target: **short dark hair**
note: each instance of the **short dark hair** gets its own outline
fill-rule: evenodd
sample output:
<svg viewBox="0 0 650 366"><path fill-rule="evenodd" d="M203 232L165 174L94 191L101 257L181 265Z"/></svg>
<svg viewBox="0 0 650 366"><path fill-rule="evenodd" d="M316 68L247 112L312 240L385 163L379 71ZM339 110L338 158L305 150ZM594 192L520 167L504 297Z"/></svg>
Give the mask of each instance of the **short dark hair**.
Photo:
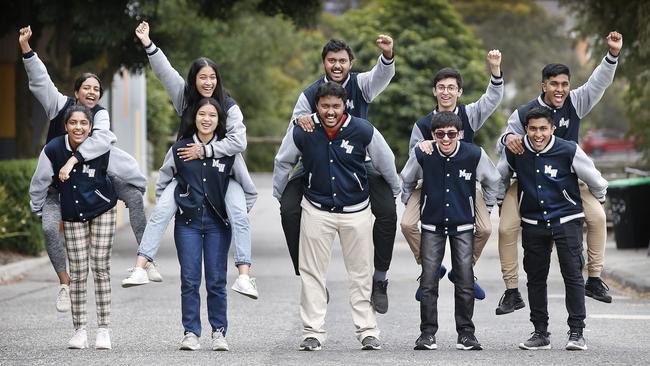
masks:
<svg viewBox="0 0 650 366"><path fill-rule="evenodd" d="M463 131L463 125L462 121L458 115L452 112L446 111L436 113L432 116L431 131L435 131L436 129L448 127L455 127L459 131Z"/></svg>
<svg viewBox="0 0 650 366"><path fill-rule="evenodd" d="M315 95L315 99L316 105L322 97L332 96L340 98L341 100L345 102L347 95L346 90L339 84L335 82L330 81L320 85L317 90Z"/></svg>
<svg viewBox="0 0 650 366"><path fill-rule="evenodd" d="M527 127L528 123L531 119L536 119L545 118L553 126L553 119L549 108L543 106L539 106L535 107L528 111L525 117L524 127Z"/></svg>
<svg viewBox="0 0 650 366"><path fill-rule="evenodd" d="M223 139L226 134L226 120L227 116L223 109L219 103L215 98L209 97L204 97L197 102L195 106L191 110L191 115L194 118L193 123L189 123L189 121L185 124L180 139L191 138L198 130L196 126L196 116L199 109L203 106L208 104L213 105L216 109L218 116L218 122L217 126L215 130L215 134L219 139Z"/></svg>
<svg viewBox="0 0 650 366"><path fill-rule="evenodd" d="M70 119L72 114L76 112L80 112L84 113L90 124L92 130L93 120L93 115L90 109L84 105L82 104L74 104L72 105L66 109L63 120L65 125L69 119Z"/></svg>
<svg viewBox="0 0 650 366"><path fill-rule="evenodd" d="M433 82L433 86L435 87L439 81L448 78L455 78L457 82L459 90L463 88L463 81L461 75L459 71L453 68L445 67L437 72L434 77Z"/></svg>
<svg viewBox="0 0 650 366"><path fill-rule="evenodd" d="M103 94L103 89L101 81L97 75L93 73L87 72L82 74L75 80L74 85L74 92L78 92L80 88L85 81L90 78L93 78L97 80L99 84L100 92L99 98L100 100Z"/></svg>
<svg viewBox="0 0 650 366"><path fill-rule="evenodd" d="M557 76L563 74L567 75L570 80L570 76L571 78L569 67L563 64L556 63L552 63L545 66L542 71L542 81L545 81L552 77Z"/></svg>
<svg viewBox="0 0 650 366"><path fill-rule="evenodd" d="M323 62L328 52L338 52L344 50L348 53L349 60L351 61L355 58L351 49L344 41L337 39L332 38L329 42L324 45L322 52L322 58Z"/></svg>

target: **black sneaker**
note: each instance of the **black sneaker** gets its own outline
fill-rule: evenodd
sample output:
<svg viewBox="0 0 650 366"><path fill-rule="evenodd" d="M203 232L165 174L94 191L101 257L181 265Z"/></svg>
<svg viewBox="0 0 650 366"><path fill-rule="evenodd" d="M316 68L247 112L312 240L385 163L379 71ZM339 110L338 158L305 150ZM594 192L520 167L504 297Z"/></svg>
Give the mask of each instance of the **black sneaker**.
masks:
<svg viewBox="0 0 650 366"><path fill-rule="evenodd" d="M301 342L299 347L301 352L302 351L316 351L321 350L321 343L315 338L311 337L307 337Z"/></svg>
<svg viewBox="0 0 650 366"><path fill-rule="evenodd" d="M589 277L585 284L585 295L594 299L600 301L607 303L612 303L612 297L608 293L609 287L604 283L600 277Z"/></svg>
<svg viewBox="0 0 650 366"><path fill-rule="evenodd" d="M520 349L529 350L546 350L551 349L550 337L550 333L545 331L535 330L530 338L526 342L518 344Z"/></svg>
<svg viewBox="0 0 650 366"><path fill-rule="evenodd" d="M573 329L567 333L569 336L568 341L565 347L566 350L587 350L586 340L584 339L582 329Z"/></svg>
<svg viewBox="0 0 650 366"><path fill-rule="evenodd" d="M371 302L373 306L377 313L384 314L387 312L388 306L387 288L388 284L388 279L383 281L374 281L372 291L371 298Z"/></svg>
<svg viewBox="0 0 650 366"><path fill-rule="evenodd" d="M436 339L434 335L421 334L416 341L415 344L414 350L433 350L437 349Z"/></svg>
<svg viewBox="0 0 650 366"><path fill-rule="evenodd" d="M380 350L381 348L380 340L373 336L366 336L362 341L362 350Z"/></svg>
<svg viewBox="0 0 650 366"><path fill-rule="evenodd" d="M456 349L461 350L482 350L482 347L478 341L473 333L466 332L468 333L463 333L459 334L456 345Z"/></svg>
<svg viewBox="0 0 650 366"><path fill-rule="evenodd" d="M511 313L517 310L525 307L525 304L518 289L507 289L502 296L496 309L496 315L501 315Z"/></svg>

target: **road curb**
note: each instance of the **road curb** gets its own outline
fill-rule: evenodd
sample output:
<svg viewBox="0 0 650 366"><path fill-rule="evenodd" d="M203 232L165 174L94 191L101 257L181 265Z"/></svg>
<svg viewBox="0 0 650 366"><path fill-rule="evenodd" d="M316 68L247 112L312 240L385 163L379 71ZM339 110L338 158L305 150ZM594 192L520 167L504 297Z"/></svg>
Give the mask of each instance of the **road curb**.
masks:
<svg viewBox="0 0 650 366"><path fill-rule="evenodd" d="M629 288L637 292L645 294L650 294L650 280L641 276L626 272L627 271L618 270L604 269L602 273L603 277L610 279L615 282L626 288Z"/></svg>
<svg viewBox="0 0 650 366"><path fill-rule="evenodd" d="M49 258L45 256L24 260L12 263L6 265L0 266L0 282L5 282L19 279L27 272L32 269L49 262Z"/></svg>

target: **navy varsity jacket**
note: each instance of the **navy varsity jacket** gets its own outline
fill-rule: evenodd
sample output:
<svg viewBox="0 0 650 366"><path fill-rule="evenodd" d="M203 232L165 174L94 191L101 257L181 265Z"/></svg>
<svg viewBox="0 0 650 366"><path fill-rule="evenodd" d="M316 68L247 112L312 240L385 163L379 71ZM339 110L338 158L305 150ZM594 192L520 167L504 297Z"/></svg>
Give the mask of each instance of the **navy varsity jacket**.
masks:
<svg viewBox="0 0 650 366"><path fill-rule="evenodd" d="M565 140L552 135L549 144L540 152L534 150L528 138L524 137L525 152L519 156L506 149L498 165L502 178L499 190L499 197L504 197L506 188L509 184L512 172L516 172L519 180L518 189L518 196L519 206L522 222L534 225L542 225L548 227L555 227L577 218L584 217L578 182L578 178L582 180L588 185L590 190L599 201L604 202L607 186L607 182L584 152L575 142Z"/></svg>

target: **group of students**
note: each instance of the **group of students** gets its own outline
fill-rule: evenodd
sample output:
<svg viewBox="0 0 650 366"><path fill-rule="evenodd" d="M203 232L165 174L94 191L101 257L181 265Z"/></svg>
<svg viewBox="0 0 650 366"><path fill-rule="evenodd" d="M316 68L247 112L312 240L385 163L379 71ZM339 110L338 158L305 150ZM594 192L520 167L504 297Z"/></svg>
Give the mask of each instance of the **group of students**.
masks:
<svg viewBox="0 0 650 366"><path fill-rule="evenodd" d="M388 312L387 279L397 226L395 198L400 195L406 207L400 226L423 272L416 295L421 307L420 333L414 349L436 349L438 281L447 272L442 263L446 240L450 239L452 266L448 276L455 286L457 349L481 350L472 321L474 300L486 297L472 271L492 231L489 217L496 202L500 205L499 250L506 290L495 313L507 314L525 306L517 287L517 234L521 225L534 336L519 345L523 349L550 349L546 303L546 281L553 241L557 247L566 287L570 331L566 349L587 349L584 338L585 294L601 301L612 302L600 277L603 261L605 223L602 209L607 183L577 144L580 119L593 108L613 79L623 39L618 32L608 34L609 53L582 87L569 91L570 70L562 64L547 65L542 72L542 95L514 111L499 142L501 158L496 168L483 149L473 144L473 136L502 101L504 87L499 50L489 51L490 81L486 92L476 103L458 104L464 86L459 71L446 67L434 76L433 93L437 103L433 110L414 124L409 145L409 161L398 176L391 147L367 119L368 105L388 86L395 72L392 37L379 34L376 43L381 52L373 69L360 73L351 72L354 57L349 45L332 38L322 49L324 75L301 92L274 164L273 195L279 200L282 224L295 273L301 277L300 316L304 327L300 350L319 350L326 338L325 317L329 294L325 283L333 239L338 233L349 278L350 306L358 340L366 350L382 349L375 314ZM59 93L30 44L31 28L21 28L19 39L30 88L51 119L49 134L30 187L31 209L42 217L47 251L60 281L57 310L71 310L75 332L67 347L87 348L86 293L88 266L93 269L98 325L95 348L110 349L110 258L115 229L115 205L118 198L126 203L138 245L135 267L121 285L125 288L163 280L153 261L168 223L175 217L174 236L181 272L182 350L199 350L201 331L199 286L204 272L213 350L227 350L227 255L232 241L239 275L231 289L257 300L256 282L249 274L252 261L249 213L258 195L241 154L246 149L246 130L240 108L226 92L216 64L206 57L194 60L185 80L174 70L162 51L150 40L148 22L141 22L135 31L147 54L154 73L166 89L180 118L177 142L168 150L156 184L157 203L148 221L144 217L142 195L147 184L134 159L115 146L108 113L98 103L103 91L97 75L85 73L75 82L73 99ZM582 281L582 220L588 224L588 281ZM59 223L63 220L65 241L60 238ZM66 270L66 252L71 274Z"/></svg>

